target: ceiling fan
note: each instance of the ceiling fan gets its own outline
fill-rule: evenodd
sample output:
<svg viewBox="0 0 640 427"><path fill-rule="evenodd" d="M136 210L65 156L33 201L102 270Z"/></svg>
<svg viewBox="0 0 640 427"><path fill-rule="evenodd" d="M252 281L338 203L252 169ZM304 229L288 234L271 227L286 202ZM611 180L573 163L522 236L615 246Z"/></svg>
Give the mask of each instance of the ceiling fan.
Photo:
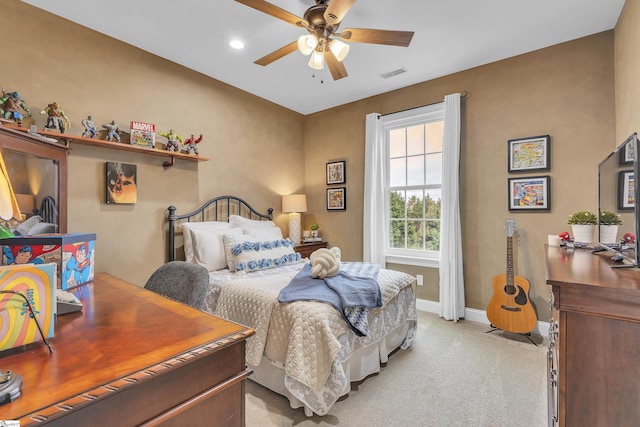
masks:
<svg viewBox="0 0 640 427"><path fill-rule="evenodd" d="M305 28L309 34L300 36L297 40L278 49L255 61L255 64L265 66L297 50L306 55L310 55L309 66L315 69L322 69L326 63L334 80L342 79L348 75L343 62L349 51L350 46L341 40L353 42L408 47L412 39L414 32L410 31L398 31L358 28L347 28L338 33L338 28L343 18L354 4L356 0L315 0L316 4L306 10L302 18L263 0L234 0L238 2L296 26Z"/></svg>

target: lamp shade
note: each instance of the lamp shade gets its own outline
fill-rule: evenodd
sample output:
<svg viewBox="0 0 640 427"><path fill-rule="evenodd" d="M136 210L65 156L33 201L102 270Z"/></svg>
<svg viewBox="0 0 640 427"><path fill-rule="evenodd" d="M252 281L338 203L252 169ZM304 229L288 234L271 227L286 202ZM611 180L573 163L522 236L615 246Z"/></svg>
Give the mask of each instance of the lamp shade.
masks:
<svg viewBox="0 0 640 427"><path fill-rule="evenodd" d="M15 196L1 152L0 153L0 219L7 221L14 219L19 220L21 219L20 210L17 202Z"/></svg>
<svg viewBox="0 0 640 427"><path fill-rule="evenodd" d="M337 39L332 39L329 45L330 50L335 56L337 61L343 61L346 57L350 49L349 45Z"/></svg>
<svg viewBox="0 0 640 427"><path fill-rule="evenodd" d="M307 35L303 35L299 37L297 43L299 51L305 56L311 54L316 47L318 43L317 39L313 35L309 34Z"/></svg>
<svg viewBox="0 0 640 427"><path fill-rule="evenodd" d="M320 70L324 68L324 54L322 51L314 50L310 57L308 64L311 68L318 70Z"/></svg>
<svg viewBox="0 0 640 427"><path fill-rule="evenodd" d="M307 206L306 195L302 194L293 194L289 195L282 196L282 212L307 212Z"/></svg>

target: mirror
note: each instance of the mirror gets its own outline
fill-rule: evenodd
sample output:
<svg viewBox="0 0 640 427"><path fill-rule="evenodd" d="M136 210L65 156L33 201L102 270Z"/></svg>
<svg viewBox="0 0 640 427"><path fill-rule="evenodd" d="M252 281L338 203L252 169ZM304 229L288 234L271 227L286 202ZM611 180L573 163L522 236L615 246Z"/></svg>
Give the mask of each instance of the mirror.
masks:
<svg viewBox="0 0 640 427"><path fill-rule="evenodd" d="M639 173L639 162L634 154L638 149L637 136L635 132L621 144L598 165L598 209L599 224L602 219L603 210L619 214L623 223L618 226L616 234L611 233L610 227L598 224L598 241L602 249L612 252L626 262L620 265L640 266L640 262L637 239L640 230L639 219L640 221L639 206L634 202L639 199L640 187L636 186L634 179ZM632 233L636 238L635 242L626 241L625 236Z"/></svg>
<svg viewBox="0 0 640 427"><path fill-rule="evenodd" d="M36 214L42 217L44 222L56 225L56 231L63 233L67 231L67 148L63 145L42 140L14 130L0 127L0 146L10 181L24 220Z"/></svg>

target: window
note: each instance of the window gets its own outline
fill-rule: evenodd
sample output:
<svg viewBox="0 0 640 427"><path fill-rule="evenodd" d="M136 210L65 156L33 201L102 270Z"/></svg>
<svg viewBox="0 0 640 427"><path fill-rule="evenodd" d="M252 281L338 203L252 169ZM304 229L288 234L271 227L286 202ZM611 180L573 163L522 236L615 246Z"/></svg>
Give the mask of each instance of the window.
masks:
<svg viewBox="0 0 640 427"><path fill-rule="evenodd" d="M385 210L387 215L385 257L388 262L430 266L437 266L440 247L440 229L443 131L444 106L443 103L381 117L386 154L385 177Z"/></svg>

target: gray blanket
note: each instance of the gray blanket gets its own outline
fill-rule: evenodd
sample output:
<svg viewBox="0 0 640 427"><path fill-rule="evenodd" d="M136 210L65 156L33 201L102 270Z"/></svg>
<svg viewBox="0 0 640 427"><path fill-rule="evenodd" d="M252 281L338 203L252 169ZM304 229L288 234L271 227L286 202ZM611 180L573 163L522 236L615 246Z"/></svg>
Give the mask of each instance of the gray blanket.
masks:
<svg viewBox="0 0 640 427"><path fill-rule="evenodd" d="M376 264L368 263L342 263L339 273L335 276L322 279L315 279L311 277L311 264L306 264L302 269L280 293L278 300L282 303L292 302L301 300L325 302L332 305L341 315L349 327L359 336L366 336L368 332L368 312L370 308L383 306L380 289L377 279L379 268Z"/></svg>

